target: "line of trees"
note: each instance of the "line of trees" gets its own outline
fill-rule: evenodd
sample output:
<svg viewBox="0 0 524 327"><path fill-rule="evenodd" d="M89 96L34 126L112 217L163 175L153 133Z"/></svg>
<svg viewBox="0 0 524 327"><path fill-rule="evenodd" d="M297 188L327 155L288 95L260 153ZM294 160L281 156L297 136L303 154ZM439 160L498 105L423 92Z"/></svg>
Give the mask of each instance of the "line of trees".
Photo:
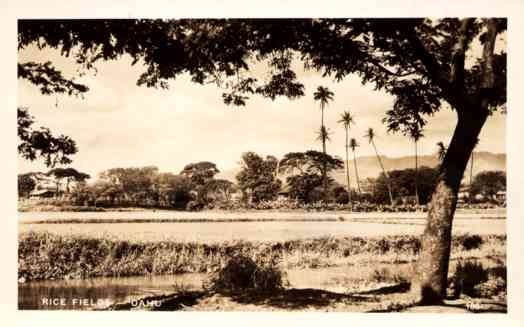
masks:
<svg viewBox="0 0 524 327"><path fill-rule="evenodd" d="M151 166L136 168L115 168L107 170L101 173L98 180L93 184L77 190L72 196L72 200L77 204L86 204L96 206L125 206L152 207L197 210L202 209L211 203L222 201L230 201L235 188L234 184L227 180L214 178L219 171L214 163L205 161L186 165L180 173L160 172L157 167Z"/></svg>
<svg viewBox="0 0 524 327"><path fill-rule="evenodd" d="M390 193L394 196L397 205L428 204L439 176L439 167L420 167L389 171L386 176L383 172L376 178L367 178L368 186L365 193L349 189L330 176L332 172L349 166L342 159L313 150L303 152L289 152L280 160L273 156L263 157L253 152L245 152L241 158L241 169L236 177L236 183L215 177L220 172L214 163L207 161L188 164L177 174L159 171L157 167L151 166L132 168L113 168L100 173L97 181L89 185L85 181L91 176L71 168L55 168L42 175L51 177L56 186L55 197L82 206L168 208L182 210L197 210L217 208L225 209L242 207L255 208L262 202L271 203L279 198L305 205L323 203L349 204L350 210L355 202L382 205L390 205ZM482 201L498 201L497 192L506 190L506 174L501 171L485 171L476 175L469 189L471 198L480 197ZM20 198L27 197L37 186L37 173L18 174L18 188ZM326 184L324 184L324 168L326 172ZM75 186L70 188L72 182Z"/></svg>

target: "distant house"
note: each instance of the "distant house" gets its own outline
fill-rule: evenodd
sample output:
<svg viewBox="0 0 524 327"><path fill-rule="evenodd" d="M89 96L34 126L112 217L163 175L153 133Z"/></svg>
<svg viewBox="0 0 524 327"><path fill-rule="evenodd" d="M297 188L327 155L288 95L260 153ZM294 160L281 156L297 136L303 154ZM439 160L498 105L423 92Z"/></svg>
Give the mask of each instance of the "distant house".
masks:
<svg viewBox="0 0 524 327"><path fill-rule="evenodd" d="M55 197L56 193L56 189L44 188L45 189L40 189L36 190L36 189L31 192L30 192L29 196L31 199L35 199L50 198Z"/></svg>
<svg viewBox="0 0 524 327"><path fill-rule="evenodd" d="M284 183L280 189L280 190L278 193L278 199L281 200L288 198L289 198L290 192L290 186L288 183Z"/></svg>
<svg viewBox="0 0 524 327"><path fill-rule="evenodd" d="M470 187L468 186L461 186L458 193L458 202L461 203L463 202L470 197Z"/></svg>
<svg viewBox="0 0 524 327"><path fill-rule="evenodd" d="M506 200L506 192L505 190L501 190L497 192L494 197L496 198L494 199L500 202L505 202Z"/></svg>

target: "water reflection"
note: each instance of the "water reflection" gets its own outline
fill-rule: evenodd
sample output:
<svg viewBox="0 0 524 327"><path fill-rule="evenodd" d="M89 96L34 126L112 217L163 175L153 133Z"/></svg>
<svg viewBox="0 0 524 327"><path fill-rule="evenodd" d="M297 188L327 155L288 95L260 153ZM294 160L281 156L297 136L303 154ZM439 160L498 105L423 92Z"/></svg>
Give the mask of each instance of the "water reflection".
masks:
<svg viewBox="0 0 524 327"><path fill-rule="evenodd" d="M130 297L138 297L163 294L184 290L196 290L202 287L203 274L181 274L178 275L107 278L96 278L80 280L69 280L37 281L18 284L18 307L22 310L88 310L98 307L104 307L110 304L124 301Z"/></svg>

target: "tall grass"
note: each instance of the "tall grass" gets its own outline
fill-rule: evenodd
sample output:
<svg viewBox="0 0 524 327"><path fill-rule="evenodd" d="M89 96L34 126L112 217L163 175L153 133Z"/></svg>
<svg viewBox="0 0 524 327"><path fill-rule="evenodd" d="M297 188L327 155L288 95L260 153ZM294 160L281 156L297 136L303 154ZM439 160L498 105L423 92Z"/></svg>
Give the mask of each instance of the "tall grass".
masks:
<svg viewBox="0 0 524 327"><path fill-rule="evenodd" d="M126 276L156 274L172 274L194 272L213 272L225 266L230 257L241 254L251 258L262 257L269 259L280 258L284 268L319 268L331 265L351 265L358 261L382 258L391 262L412 261L416 256L420 248L419 237L406 235L375 238L350 237L340 238L331 238L327 237L280 242L258 242L234 241L211 243L182 242L170 241L147 242L118 240L109 238L93 238L80 236L60 235L44 232L28 232L19 234L18 260L18 277L27 280L82 278L102 276ZM483 244L499 243L505 245L505 236L482 236ZM454 251L463 251L467 235L454 237Z"/></svg>

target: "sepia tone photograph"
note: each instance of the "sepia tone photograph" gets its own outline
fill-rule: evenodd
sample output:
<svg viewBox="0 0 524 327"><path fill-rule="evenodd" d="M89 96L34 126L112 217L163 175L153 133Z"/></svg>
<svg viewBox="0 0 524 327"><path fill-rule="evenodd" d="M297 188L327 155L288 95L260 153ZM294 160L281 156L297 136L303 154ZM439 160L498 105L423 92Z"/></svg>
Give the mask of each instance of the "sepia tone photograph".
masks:
<svg viewBox="0 0 524 327"><path fill-rule="evenodd" d="M278 311L448 313L507 313L506 160L506 93L507 19L503 17L416 18L17 19L18 233L17 266L18 310L147 311Z"/></svg>

